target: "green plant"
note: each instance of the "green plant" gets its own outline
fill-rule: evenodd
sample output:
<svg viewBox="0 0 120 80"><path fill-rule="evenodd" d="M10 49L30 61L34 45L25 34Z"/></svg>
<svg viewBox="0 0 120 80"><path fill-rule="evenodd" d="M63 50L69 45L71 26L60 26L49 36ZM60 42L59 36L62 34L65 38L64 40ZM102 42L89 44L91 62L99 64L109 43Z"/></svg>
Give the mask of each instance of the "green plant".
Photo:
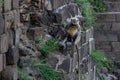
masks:
<svg viewBox="0 0 120 80"><path fill-rule="evenodd" d="M41 40L37 40L36 43L37 44L41 44L41 45L38 50L41 52L44 57L45 57L49 54L53 52L51 51L58 50L59 50L59 41L57 39L43 40L39 39Z"/></svg>
<svg viewBox="0 0 120 80"><path fill-rule="evenodd" d="M29 77L29 73L28 72L23 70L19 68L18 69L18 79L21 80L31 80Z"/></svg>
<svg viewBox="0 0 120 80"><path fill-rule="evenodd" d="M87 19L86 24L85 22L85 27L89 27L88 28L93 26L94 25L95 17L96 16L92 6L88 0L75 0L76 3L80 3L82 7L82 15L86 17Z"/></svg>
<svg viewBox="0 0 120 80"><path fill-rule="evenodd" d="M108 68L109 72L113 72L116 68L114 65L114 63L110 60L106 58L108 57L104 56L106 55L99 51L92 51L91 54L90 54L94 61L95 61L96 65L99 69L102 69L104 67Z"/></svg>
<svg viewBox="0 0 120 80"><path fill-rule="evenodd" d="M45 80L62 80L62 75L63 74L59 73L51 67L46 64L39 62L33 62L31 65L31 67L37 68L41 74L42 79Z"/></svg>
<svg viewBox="0 0 120 80"><path fill-rule="evenodd" d="M103 12L107 11L107 9L105 5L104 4L104 0L88 0L91 4L92 6L93 4L93 10L94 8L95 12Z"/></svg>

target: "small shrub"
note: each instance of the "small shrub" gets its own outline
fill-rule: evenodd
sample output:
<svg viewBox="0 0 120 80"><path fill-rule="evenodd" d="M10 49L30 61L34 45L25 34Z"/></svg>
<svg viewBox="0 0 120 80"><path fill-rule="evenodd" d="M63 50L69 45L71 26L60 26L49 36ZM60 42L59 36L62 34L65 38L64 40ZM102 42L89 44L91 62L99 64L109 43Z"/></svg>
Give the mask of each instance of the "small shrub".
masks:
<svg viewBox="0 0 120 80"><path fill-rule="evenodd" d="M94 25L95 17L96 16L92 6L88 0L75 0L76 3L80 3L82 7L82 15L86 17L87 19L87 20L85 24L85 28L86 26L88 28L93 26Z"/></svg>
<svg viewBox="0 0 120 80"><path fill-rule="evenodd" d="M40 44L41 45L38 50L41 52L44 57L45 57L49 54L53 52L51 51L58 50L59 50L59 41L57 39L43 40L39 39L41 40L38 40L37 39L36 44Z"/></svg>
<svg viewBox="0 0 120 80"><path fill-rule="evenodd" d="M97 67L100 69L102 69L104 67L108 68L109 72L113 72L116 68L114 65L114 64L111 60L107 59L107 58L102 52L98 51L93 51L91 54L91 56L95 62Z"/></svg>
<svg viewBox="0 0 120 80"><path fill-rule="evenodd" d="M103 12L107 11L107 9L104 3L105 0L88 0L91 4L92 6L93 4L93 10L94 8L95 12Z"/></svg>
<svg viewBox="0 0 120 80"><path fill-rule="evenodd" d="M31 80L29 77L29 73L27 71L21 70L23 69L18 68L18 80Z"/></svg>
<svg viewBox="0 0 120 80"><path fill-rule="evenodd" d="M62 74L57 72L58 71L56 71L51 67L46 64L39 62L33 62L31 66L38 69L41 74L42 79L45 80L62 80Z"/></svg>

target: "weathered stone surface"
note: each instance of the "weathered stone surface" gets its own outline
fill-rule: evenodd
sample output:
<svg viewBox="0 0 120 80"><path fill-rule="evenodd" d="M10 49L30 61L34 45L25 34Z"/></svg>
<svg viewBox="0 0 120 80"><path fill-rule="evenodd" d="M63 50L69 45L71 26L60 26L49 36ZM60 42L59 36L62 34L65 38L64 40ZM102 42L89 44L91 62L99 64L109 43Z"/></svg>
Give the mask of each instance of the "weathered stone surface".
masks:
<svg viewBox="0 0 120 80"><path fill-rule="evenodd" d="M17 80L18 79L18 75L17 66L15 65L11 66L7 66L4 70L5 71L2 71L1 75L2 73L1 78L0 80Z"/></svg>
<svg viewBox="0 0 120 80"><path fill-rule="evenodd" d="M118 79L119 80L120 78L120 69L118 69L115 71L115 75Z"/></svg>
<svg viewBox="0 0 120 80"><path fill-rule="evenodd" d="M95 42L94 38L89 38L89 53L91 53L94 49L95 51Z"/></svg>
<svg viewBox="0 0 120 80"><path fill-rule="evenodd" d="M30 20L30 14L29 13L27 14L20 14L20 21L23 22L29 22Z"/></svg>
<svg viewBox="0 0 120 80"><path fill-rule="evenodd" d="M4 70L6 67L6 58L5 54L0 54L0 72Z"/></svg>
<svg viewBox="0 0 120 80"><path fill-rule="evenodd" d="M93 38L93 31L94 33L93 28L91 28L87 30L86 33L86 42L90 41L89 40L89 38Z"/></svg>
<svg viewBox="0 0 120 80"><path fill-rule="evenodd" d="M80 49L81 56L86 56L89 52L89 43L84 43Z"/></svg>
<svg viewBox="0 0 120 80"><path fill-rule="evenodd" d="M28 34L28 38L31 40L36 40L40 39L40 38L45 36L44 30L43 29L39 27L34 27L36 28L30 28L27 33Z"/></svg>
<svg viewBox="0 0 120 80"><path fill-rule="evenodd" d="M4 53L7 52L8 48L8 39L7 34L2 34L4 35L0 35L0 53Z"/></svg>
<svg viewBox="0 0 120 80"><path fill-rule="evenodd" d="M54 10L54 12L52 13L54 13L56 17L56 21L59 23L62 23L69 22L69 21L71 17L75 17L79 19L82 24L85 20L85 19L81 14L81 12L79 8L80 8L79 5L78 5L75 3L70 3L68 4L67 4L58 8L59 9Z"/></svg>
<svg viewBox="0 0 120 80"><path fill-rule="evenodd" d="M106 6L108 11L113 11L116 12L114 11L119 12L120 10L120 2L114 2L106 1L104 2Z"/></svg>
<svg viewBox="0 0 120 80"><path fill-rule="evenodd" d="M11 1L12 7L12 9L18 9L19 7L19 0L13 0Z"/></svg>
<svg viewBox="0 0 120 80"><path fill-rule="evenodd" d="M57 58L53 56L49 56L47 59L47 63L49 64L54 68L56 68L56 64L58 63L58 58Z"/></svg>
<svg viewBox="0 0 120 80"><path fill-rule="evenodd" d="M111 30L114 31L120 31L120 23L113 23L112 26Z"/></svg>
<svg viewBox="0 0 120 80"><path fill-rule="evenodd" d="M120 42L112 42L113 51L116 52L120 52Z"/></svg>
<svg viewBox="0 0 120 80"><path fill-rule="evenodd" d="M6 54L6 64L8 65L12 65L17 64L17 63L19 59L19 53L18 48L17 48L13 46L14 47L9 48L7 53Z"/></svg>
<svg viewBox="0 0 120 80"><path fill-rule="evenodd" d="M115 63L120 62L120 53L118 52L107 52L105 53L108 58L109 59L113 60Z"/></svg>
<svg viewBox="0 0 120 80"><path fill-rule="evenodd" d="M119 11L116 15L116 22L120 22L120 13Z"/></svg>
<svg viewBox="0 0 120 80"><path fill-rule="evenodd" d="M4 0L3 4L4 2L4 12L10 11L11 9L11 0Z"/></svg>
<svg viewBox="0 0 120 80"><path fill-rule="evenodd" d="M3 34L5 29L5 22L3 17L0 13L0 34Z"/></svg>
<svg viewBox="0 0 120 80"><path fill-rule="evenodd" d="M12 30L8 30L7 33L8 45L8 47L12 47L14 44L14 36L15 38L14 33Z"/></svg>
<svg viewBox="0 0 120 80"><path fill-rule="evenodd" d="M94 29L95 30L111 30L112 24L110 23L96 23Z"/></svg>
<svg viewBox="0 0 120 80"><path fill-rule="evenodd" d="M11 26L14 26L12 25L14 22L14 15L13 11L9 11L11 12L8 12L4 14L5 20L5 31L11 28Z"/></svg>
<svg viewBox="0 0 120 80"><path fill-rule="evenodd" d="M66 72L69 73L70 65L70 59L65 59L62 63L62 64L57 67L60 69L61 69Z"/></svg>
<svg viewBox="0 0 120 80"><path fill-rule="evenodd" d="M28 56L24 57L20 57L19 64L20 67L25 67L29 66L32 60L30 60L32 59Z"/></svg>
<svg viewBox="0 0 120 80"><path fill-rule="evenodd" d="M104 13L99 13L97 17L97 20L95 21L100 22L115 22L116 20L116 14L113 12L108 12Z"/></svg>
<svg viewBox="0 0 120 80"><path fill-rule="evenodd" d="M95 46L96 44L96 49L101 51L105 51L109 52L112 51L112 47L110 43L110 42L105 41L107 42L100 41L102 42L98 41L98 43L96 40Z"/></svg>
<svg viewBox="0 0 120 80"><path fill-rule="evenodd" d="M118 41L118 37L117 34L110 32L106 31L108 32L102 31L95 31L94 34L95 32L94 36L96 41Z"/></svg>
<svg viewBox="0 0 120 80"><path fill-rule="evenodd" d="M3 54L0 54L0 73L3 69L4 62L3 59Z"/></svg>
<svg viewBox="0 0 120 80"><path fill-rule="evenodd" d="M15 27L19 27L19 25L18 25L20 22L20 11L19 10L15 10L13 11L14 17L14 25Z"/></svg>
<svg viewBox="0 0 120 80"><path fill-rule="evenodd" d="M74 2L74 0L52 0L51 3L52 3L53 9L57 9L57 8L62 6L68 3Z"/></svg>

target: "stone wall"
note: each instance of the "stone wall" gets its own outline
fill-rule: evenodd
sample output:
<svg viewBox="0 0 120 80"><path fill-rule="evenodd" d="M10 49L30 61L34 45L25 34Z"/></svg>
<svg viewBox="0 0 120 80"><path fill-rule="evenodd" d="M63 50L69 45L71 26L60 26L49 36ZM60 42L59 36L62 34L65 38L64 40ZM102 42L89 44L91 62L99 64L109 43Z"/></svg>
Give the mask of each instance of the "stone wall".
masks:
<svg viewBox="0 0 120 80"><path fill-rule="evenodd" d="M100 13L98 13L97 18L97 19L94 32L95 41L96 47L97 50L101 50L101 51L105 52L106 55L111 59L116 62L118 66L120 69L120 58L119 60L120 56L120 31L119 33L120 29L120 1L118 0L108 0L106 1L105 2L105 3L108 9L108 12Z"/></svg>
<svg viewBox="0 0 120 80"><path fill-rule="evenodd" d="M57 30L53 28L56 27L58 27L58 25L62 24L68 20L66 19L70 19L71 16L79 18L79 19L82 23L84 22L84 18L83 18L79 9L80 6L78 4L72 3L74 0L27 0L2 0L2 4L0 4L0 80L17 80L18 78L18 74L17 65L18 63L20 67L25 68L26 68L26 70L30 69L32 71L29 65L32 61L33 60L38 60L41 54L41 53L37 51L36 47L34 44L34 40L35 40L42 36L46 37L49 39L48 35L50 36L52 36L45 32L47 29L48 31L52 24L52 29ZM89 62L87 66L86 62L84 65L83 63L85 58L88 58L89 53L93 50L94 50L94 47L93 28L91 28L86 31L87 32L82 33L82 36L80 44L83 47L79 48L79 49L81 57L80 59L81 63L81 66L85 65L85 67L81 69L85 69L81 72L83 73L87 73L91 74L91 67L87 67L89 64L89 66L93 65ZM71 61L70 63L71 57L66 56L60 52L58 54L51 56L50 55L47 59L49 64L55 68L56 70L60 70L64 71L68 73L70 72L70 66L73 64L75 68L77 64L77 55L75 50L74 59L75 63L71 63ZM31 25L31 23L34 23L35 24L36 22L40 24L38 25ZM30 75L31 79L35 79L35 76L31 77ZM69 78L73 76L71 75L69 75ZM57 25L54 25L54 23L56 24L57 22ZM90 78L90 74L88 77ZM53 32L56 34L58 33ZM64 13L61 12L64 11ZM19 63L18 61L19 59Z"/></svg>
<svg viewBox="0 0 120 80"><path fill-rule="evenodd" d="M20 26L19 25L20 21L19 8L19 0L0 0L0 80L17 80L17 62L19 58L18 45L17 41L19 36L18 34L17 36L17 31L18 31Z"/></svg>

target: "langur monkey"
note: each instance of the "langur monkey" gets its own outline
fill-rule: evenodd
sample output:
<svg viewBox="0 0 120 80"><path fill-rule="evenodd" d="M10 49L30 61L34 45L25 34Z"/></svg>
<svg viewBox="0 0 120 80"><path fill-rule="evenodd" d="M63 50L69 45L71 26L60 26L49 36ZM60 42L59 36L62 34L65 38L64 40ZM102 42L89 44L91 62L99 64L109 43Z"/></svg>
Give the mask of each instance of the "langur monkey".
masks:
<svg viewBox="0 0 120 80"><path fill-rule="evenodd" d="M69 42L71 42L72 45L77 45L79 43L81 34L81 27L79 23L80 23L78 18L77 17L73 17L73 19L72 17L70 23L67 24L65 30L66 28L67 33L67 37L66 41Z"/></svg>
<svg viewBox="0 0 120 80"><path fill-rule="evenodd" d="M81 34L82 27L80 25L80 19L79 21L78 17L71 17L73 18L69 18L69 21L65 28L66 35L64 39L60 42L60 44L63 49L68 49L66 48L70 45L76 45L80 42Z"/></svg>

